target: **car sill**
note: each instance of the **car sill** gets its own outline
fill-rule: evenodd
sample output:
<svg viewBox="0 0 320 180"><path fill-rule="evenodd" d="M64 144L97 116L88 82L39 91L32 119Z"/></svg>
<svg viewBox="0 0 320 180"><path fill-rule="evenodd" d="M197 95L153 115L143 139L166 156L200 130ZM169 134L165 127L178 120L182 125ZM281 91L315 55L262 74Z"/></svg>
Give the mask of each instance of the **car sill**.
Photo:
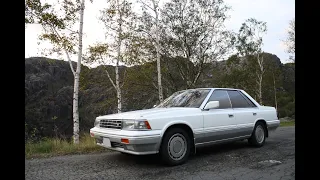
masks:
<svg viewBox="0 0 320 180"><path fill-rule="evenodd" d="M199 143L194 144L198 147L209 145L221 143L235 140L240 139L238 140L243 139L250 137L250 135L245 135L247 136L242 136L231 138L224 139L220 140L211 141Z"/></svg>

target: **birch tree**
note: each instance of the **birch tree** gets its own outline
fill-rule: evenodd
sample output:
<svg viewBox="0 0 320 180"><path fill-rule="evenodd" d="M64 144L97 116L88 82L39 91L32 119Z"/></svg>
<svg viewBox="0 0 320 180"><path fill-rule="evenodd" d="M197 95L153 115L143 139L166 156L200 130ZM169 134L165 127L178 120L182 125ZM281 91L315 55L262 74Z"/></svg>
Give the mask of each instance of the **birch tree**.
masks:
<svg viewBox="0 0 320 180"><path fill-rule="evenodd" d="M139 0L140 4L141 2L143 12L141 19L143 24L141 25L140 26L139 31L143 32L143 34L147 36L154 46L156 50L157 67L158 83L158 87L159 101L162 102L163 100L163 96L162 79L161 70L160 51L161 47L160 42L160 9L159 4L160 0Z"/></svg>
<svg viewBox="0 0 320 180"><path fill-rule="evenodd" d="M294 19L290 21L289 26L287 37L288 38L284 41L286 46L286 52L290 54L291 54L290 59L291 60L294 62L295 62L295 19Z"/></svg>
<svg viewBox="0 0 320 180"><path fill-rule="evenodd" d="M128 64L133 63L138 59L138 54L136 48L140 46L136 36L133 35L135 22L136 17L131 9L131 4L126 0L110 0L108 3L108 7L101 11L100 20L104 23L106 32L105 34L107 43L98 43L95 45L89 47L89 56L88 60L92 63L97 63L103 65L110 64L111 62L115 62L115 82L113 79L112 74L110 74L106 68L105 71L112 85L117 93L117 111L118 113L122 112L122 96L121 87L124 85L121 82L120 73L119 69L120 63Z"/></svg>
<svg viewBox="0 0 320 180"><path fill-rule="evenodd" d="M234 39L233 33L225 29L224 23L227 18L227 12L231 8L224 4L223 0L173 0L165 4L161 13L163 25L166 33L163 35L162 40L165 47L163 47L165 56L176 57L180 56L193 63L195 67L191 67L187 61L187 71L183 71L182 69L178 68L181 77L187 84L187 88L196 86L196 84L205 67L214 61L221 60L232 50Z"/></svg>
<svg viewBox="0 0 320 180"><path fill-rule="evenodd" d="M40 24L44 31L39 38L42 40L46 40L50 41L53 46L52 53L56 53L60 54L64 53L70 65L70 68L74 76L73 106L73 139L75 144L79 144L79 117L78 104L79 82L80 74L81 70L82 50L83 21L85 5L85 0L75 0L77 1L70 0L66 0L58 1L58 4L54 6L61 6L60 11L57 11L55 7L47 3L43 3L39 0L26 0L25 5L25 24ZM72 54L77 54L77 62L76 69L73 68L71 57ZM79 30L77 31L73 30L75 25L79 20ZM74 48L78 45L78 51Z"/></svg>
<svg viewBox="0 0 320 180"><path fill-rule="evenodd" d="M274 73L272 73L273 77L273 81L274 95L275 107L276 111L278 109L277 100L277 95L276 90L277 92L276 87L276 81L274 75Z"/></svg>
<svg viewBox="0 0 320 180"><path fill-rule="evenodd" d="M108 50L108 45L105 43L100 43L89 47L89 57L87 58L87 62L92 63L96 63L104 65L108 62L108 55L109 57ZM117 111L118 113L121 112L122 108L122 100L121 89L123 85L123 82L122 84L120 83L119 66L119 62L118 59L115 68L115 73L116 77L115 80L117 81L114 81L109 72L107 66L103 66L107 76L112 85L116 91L117 93Z"/></svg>
<svg viewBox="0 0 320 180"><path fill-rule="evenodd" d="M250 18L245 21L240 28L238 36L238 39L236 47L237 47L238 51L241 55L247 56L249 59L252 55L255 59L257 64L256 73L255 72L256 78L256 82L258 87L258 91L256 93L258 100L260 104L263 104L262 95L262 89L263 77L265 72L264 63L264 58L262 55L263 35L266 33L267 29L266 22L258 21L254 18Z"/></svg>

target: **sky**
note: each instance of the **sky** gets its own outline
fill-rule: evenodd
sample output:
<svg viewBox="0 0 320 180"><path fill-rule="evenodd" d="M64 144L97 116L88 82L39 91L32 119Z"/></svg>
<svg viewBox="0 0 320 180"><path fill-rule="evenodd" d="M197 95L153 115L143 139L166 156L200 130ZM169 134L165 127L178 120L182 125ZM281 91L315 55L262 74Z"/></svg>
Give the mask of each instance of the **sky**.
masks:
<svg viewBox="0 0 320 180"><path fill-rule="evenodd" d="M277 55L283 64L289 62L289 55L285 51L285 46L283 42L286 38L290 20L295 18L295 0L224 0L224 2L232 8L229 12L230 19L227 20L225 25L227 29L237 32L244 21L249 18L254 18L260 21L266 22L268 30L266 35L263 38L264 43L262 49L263 51ZM96 19L100 16L100 12L105 6L105 0L94 0L93 3L87 0L86 4L84 18L84 28L83 47L85 48L97 42L103 42L105 38L103 28L105 27ZM27 25L25 31L25 57L45 56L49 58L60 59L65 58L54 55L45 55L41 54L42 50L52 47L49 42L40 42L38 39L39 34L43 31L40 25L33 24L31 25ZM46 0L50 2L55 0ZM71 58L76 60L76 57Z"/></svg>

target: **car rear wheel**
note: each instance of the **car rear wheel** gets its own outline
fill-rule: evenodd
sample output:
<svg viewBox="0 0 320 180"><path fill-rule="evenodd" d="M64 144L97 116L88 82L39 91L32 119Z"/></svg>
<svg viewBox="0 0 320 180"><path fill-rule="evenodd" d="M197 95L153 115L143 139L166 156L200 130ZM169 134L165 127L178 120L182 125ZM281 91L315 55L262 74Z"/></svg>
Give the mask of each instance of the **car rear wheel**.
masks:
<svg viewBox="0 0 320 180"><path fill-rule="evenodd" d="M265 125L261 122L257 122L254 128L253 132L251 136L248 140L248 141L250 144L255 146L256 147L260 147L264 145L266 137L266 129Z"/></svg>
<svg viewBox="0 0 320 180"><path fill-rule="evenodd" d="M178 128L172 128L167 131L164 136L163 139L160 149L160 154L162 159L166 164L171 165L177 165L182 164L186 162L188 158L190 153L191 141L188 135L188 134L185 130Z"/></svg>

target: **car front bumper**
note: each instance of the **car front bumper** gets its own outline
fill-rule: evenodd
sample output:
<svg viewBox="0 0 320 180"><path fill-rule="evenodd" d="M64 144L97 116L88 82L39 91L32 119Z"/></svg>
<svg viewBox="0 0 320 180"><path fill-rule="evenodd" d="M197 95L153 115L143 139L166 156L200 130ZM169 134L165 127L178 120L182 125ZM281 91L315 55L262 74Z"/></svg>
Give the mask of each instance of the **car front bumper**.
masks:
<svg viewBox="0 0 320 180"><path fill-rule="evenodd" d="M89 130L92 137L96 138L97 145L113 150L130 154L138 155L155 154L159 152L159 148L161 140L161 135L160 137L161 130L141 131L129 131L114 129L109 129L103 128L95 127ZM104 144L103 141L104 138L110 139L110 143ZM128 143L121 142L121 139L126 139L130 142Z"/></svg>

